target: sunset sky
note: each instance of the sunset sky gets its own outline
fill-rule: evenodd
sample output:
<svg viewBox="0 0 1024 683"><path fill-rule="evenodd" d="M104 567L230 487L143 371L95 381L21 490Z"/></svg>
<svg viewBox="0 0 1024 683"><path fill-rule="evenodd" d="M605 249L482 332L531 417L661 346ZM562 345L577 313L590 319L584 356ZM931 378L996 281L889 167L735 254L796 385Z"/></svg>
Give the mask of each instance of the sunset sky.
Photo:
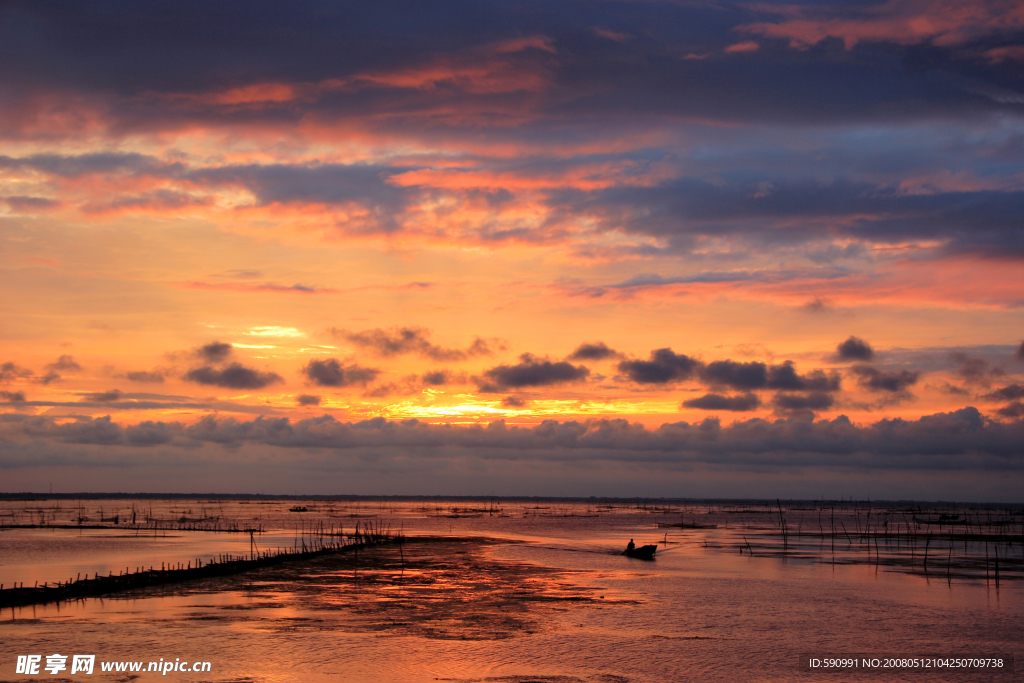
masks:
<svg viewBox="0 0 1024 683"><path fill-rule="evenodd" d="M813 3L608 1L604 2L348 3L326 2L4 2L0 18L0 491L137 491L409 494L832 497L1021 501L1024 463L1024 5L1014 0L904 0Z"/></svg>

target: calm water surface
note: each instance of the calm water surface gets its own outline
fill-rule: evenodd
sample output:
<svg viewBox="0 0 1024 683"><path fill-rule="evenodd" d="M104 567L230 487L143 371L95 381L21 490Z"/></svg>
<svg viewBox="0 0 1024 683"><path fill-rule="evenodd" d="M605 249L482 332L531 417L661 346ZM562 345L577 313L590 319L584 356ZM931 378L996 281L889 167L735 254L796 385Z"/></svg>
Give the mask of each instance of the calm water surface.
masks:
<svg viewBox="0 0 1024 683"><path fill-rule="evenodd" d="M391 546L289 569L165 589L162 593L5 610L0 621L0 680L32 680L14 673L18 654L97 654L97 661L175 659L211 661L210 674L136 673L137 680L256 681L579 681L620 682L679 681L948 680L953 681L1020 680L1020 675L985 672L874 673L817 673L799 669L800 654L1012 654L1024 666L1024 582L1014 579L1010 555L1004 555L1002 581L955 571L956 565L933 553L929 573L887 562L884 548L869 558L852 535L836 549L831 539L795 540L784 549L766 511L739 512L689 506L655 509L575 503L496 501L471 507L465 502L304 503L308 512L289 513L289 501L105 501L103 515L134 505L153 520L214 520L216 524L263 527L253 538L262 549L296 546L312 528L350 531L358 521L402 528L411 538L403 552ZM62 581L80 574L100 574L250 551L249 534L160 530L5 529L0 532L0 583ZM50 525L94 514L95 503L5 503L8 522L42 521ZM616 555L629 539L660 545L655 562L645 562ZM65 680L135 680L126 673L65 676ZM787 512L794 525L810 525L818 512ZM492 539L488 541L416 542L416 536ZM659 528L656 524L681 521L718 528ZM848 529L868 522L845 511ZM1021 554L1012 545L999 552Z"/></svg>

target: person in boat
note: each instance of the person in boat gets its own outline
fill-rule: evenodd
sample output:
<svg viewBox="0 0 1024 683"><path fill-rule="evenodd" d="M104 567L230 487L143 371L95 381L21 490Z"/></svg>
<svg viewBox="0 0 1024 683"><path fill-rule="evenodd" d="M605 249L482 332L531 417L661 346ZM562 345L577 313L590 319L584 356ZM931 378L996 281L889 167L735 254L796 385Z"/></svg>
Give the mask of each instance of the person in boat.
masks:
<svg viewBox="0 0 1024 683"><path fill-rule="evenodd" d="M626 553L630 553L631 552L635 549L635 545L633 539L630 539L630 540L626 548Z"/></svg>

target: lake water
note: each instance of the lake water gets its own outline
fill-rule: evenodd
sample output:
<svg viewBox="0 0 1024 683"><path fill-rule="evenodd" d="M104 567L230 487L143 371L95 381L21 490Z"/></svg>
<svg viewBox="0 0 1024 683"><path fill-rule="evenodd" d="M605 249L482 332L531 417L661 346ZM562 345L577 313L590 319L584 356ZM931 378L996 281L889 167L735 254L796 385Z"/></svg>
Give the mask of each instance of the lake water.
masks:
<svg viewBox="0 0 1024 683"><path fill-rule="evenodd" d="M260 528L252 538L260 550L297 546L315 530L350 533L358 522L403 530L409 542L229 577L162 588L148 593L5 610L0 620L0 680L46 680L351 681L659 682L664 681L1021 680L1017 672L971 669L811 671L801 667L801 655L1009 656L1024 664L1024 585L1017 510L1004 509L915 510L898 506L772 505L677 502L639 505L590 501L296 501L232 500L5 501L0 509L0 583L49 582L251 552L249 534L214 532L212 528ZM96 672L90 677L65 671L31 677L15 673L18 655L96 654ZM98 662L210 661L209 673L100 672ZM647 562L617 555L628 541L659 544L655 561ZM117 529L53 528L99 523L116 515L123 527L134 511L137 527ZM657 526L680 523L705 529ZM998 583L993 559L1001 558Z"/></svg>

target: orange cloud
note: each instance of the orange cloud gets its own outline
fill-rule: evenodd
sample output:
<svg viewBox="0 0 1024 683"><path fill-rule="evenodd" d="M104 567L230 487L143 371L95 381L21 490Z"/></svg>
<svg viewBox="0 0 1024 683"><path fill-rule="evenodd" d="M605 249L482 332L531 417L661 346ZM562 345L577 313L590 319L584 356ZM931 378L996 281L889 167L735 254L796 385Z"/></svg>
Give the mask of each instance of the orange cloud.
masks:
<svg viewBox="0 0 1024 683"><path fill-rule="evenodd" d="M618 186L652 186L676 176L678 171L673 165L666 163L641 164L635 161L625 160L616 162L575 164L569 167L555 168L540 167L518 171L507 171L483 168L467 169L458 168L442 170L427 168L396 174L389 178L388 183L404 187L418 186L451 190L472 190L476 189L499 190L531 190L561 188L572 188L586 191Z"/></svg>
<svg viewBox="0 0 1024 683"><path fill-rule="evenodd" d="M593 30L594 34L601 37L618 42L625 42L635 37L626 33L614 31L598 27L594 27Z"/></svg>
<svg viewBox="0 0 1024 683"><path fill-rule="evenodd" d="M725 53L733 53L750 52L759 50L760 46L757 42L750 41L740 43L731 45L725 48Z"/></svg>
<svg viewBox="0 0 1024 683"><path fill-rule="evenodd" d="M886 41L901 44L913 44L930 41L937 45L960 45L982 35L1018 31L1024 28L1024 4L1010 0L891 0L881 5L867 8L852 16L834 17L810 16L817 11L809 8L788 7L779 12L769 7L761 7L766 11L785 14L791 17L780 22L761 22L744 25L738 29L772 38L788 38L792 47L808 47L830 37L842 39L847 50L864 41Z"/></svg>
<svg viewBox="0 0 1024 683"><path fill-rule="evenodd" d="M994 63L1000 63L1007 60L1018 61L1024 61L1024 46L1011 46L988 49L984 54Z"/></svg>
<svg viewBox="0 0 1024 683"><path fill-rule="evenodd" d="M222 105L230 105L287 102L293 100L298 96L296 86L283 83L261 83L230 89L223 92L197 96L197 100Z"/></svg>
<svg viewBox="0 0 1024 683"><path fill-rule="evenodd" d="M495 43L472 49L466 53L447 56L429 64L410 68L384 72L366 72L337 82L339 86L348 88L372 86L432 90L444 87L451 87L471 94L492 94L522 91L542 91L553 83L544 62L510 58L529 50L536 50L552 55L557 54L550 39L542 36L533 36Z"/></svg>

